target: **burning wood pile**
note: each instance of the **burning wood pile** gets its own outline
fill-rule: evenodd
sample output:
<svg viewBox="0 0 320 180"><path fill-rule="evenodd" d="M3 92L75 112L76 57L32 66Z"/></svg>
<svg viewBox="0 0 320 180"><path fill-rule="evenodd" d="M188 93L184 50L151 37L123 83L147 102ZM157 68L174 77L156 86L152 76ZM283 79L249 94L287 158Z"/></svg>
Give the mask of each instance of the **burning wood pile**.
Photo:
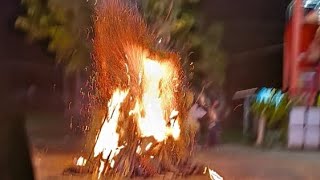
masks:
<svg viewBox="0 0 320 180"><path fill-rule="evenodd" d="M82 157L78 159L77 165L83 171L96 174L98 179L105 177L148 177L169 172L176 175L202 174L206 167L193 164L191 160L194 134L187 118L187 105L185 101L185 95L183 81L183 74L178 54L170 52L164 52L156 48L158 43L154 35L150 33L136 7L119 0L105 0L97 7L94 25L95 32L94 43L95 74L92 81L95 92L91 99L93 109L91 133L95 138L89 138L88 146L94 147L86 159Z"/></svg>

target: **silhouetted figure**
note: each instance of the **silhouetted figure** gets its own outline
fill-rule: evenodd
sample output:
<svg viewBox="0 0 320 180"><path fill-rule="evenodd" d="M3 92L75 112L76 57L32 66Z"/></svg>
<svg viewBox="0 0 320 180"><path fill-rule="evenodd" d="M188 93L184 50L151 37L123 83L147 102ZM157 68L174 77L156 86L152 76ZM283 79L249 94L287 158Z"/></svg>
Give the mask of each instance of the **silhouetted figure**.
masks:
<svg viewBox="0 0 320 180"><path fill-rule="evenodd" d="M208 133L207 146L213 146L219 143L220 133L221 129L220 124L220 120L218 110L219 104L218 100L214 100L212 104L208 110L209 121L208 128Z"/></svg>
<svg viewBox="0 0 320 180"><path fill-rule="evenodd" d="M0 74L0 116L0 142L1 146L0 151L0 180L30 180L34 179L33 171L27 136L25 128L25 118L24 109L26 105L25 101L22 94L13 93L15 88L10 88L10 84L15 83L10 81L2 74Z"/></svg>
<svg viewBox="0 0 320 180"><path fill-rule="evenodd" d="M199 118L200 129L199 136L199 143L202 145L206 146L206 143L208 139L208 133L209 117L208 110L210 102L207 102L208 99L207 98L204 94L201 94L198 103L199 107L203 109L206 113L205 114L202 118Z"/></svg>

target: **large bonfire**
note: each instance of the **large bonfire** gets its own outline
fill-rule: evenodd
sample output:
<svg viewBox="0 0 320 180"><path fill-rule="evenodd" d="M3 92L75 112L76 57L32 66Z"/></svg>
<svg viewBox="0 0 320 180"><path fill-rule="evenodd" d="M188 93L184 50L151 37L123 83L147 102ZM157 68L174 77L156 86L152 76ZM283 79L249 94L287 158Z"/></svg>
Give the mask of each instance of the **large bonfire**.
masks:
<svg viewBox="0 0 320 180"><path fill-rule="evenodd" d="M178 53L166 52L156 48L158 42L155 37L148 29L136 7L120 0L103 0L96 10L96 17L94 23L95 34L94 39L94 65L95 71L93 83L96 88L94 97L92 101L94 112L92 118L91 133L96 137L87 144L93 147L87 161L81 157L78 161L78 165L85 165L90 167L90 171L96 174L98 178L107 177L119 177L148 176L170 172L176 175L185 175L203 172L204 167L193 165L190 160L192 156L194 132L190 129L191 125L187 119L187 105L185 101L185 91L183 83L183 74Z"/></svg>

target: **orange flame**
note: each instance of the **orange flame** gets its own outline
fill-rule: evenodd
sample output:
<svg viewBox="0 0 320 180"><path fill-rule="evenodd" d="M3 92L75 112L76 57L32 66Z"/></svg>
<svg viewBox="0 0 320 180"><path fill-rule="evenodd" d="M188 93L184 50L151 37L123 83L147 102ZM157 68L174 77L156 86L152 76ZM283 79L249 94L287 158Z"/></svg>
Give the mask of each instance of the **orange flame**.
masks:
<svg viewBox="0 0 320 180"><path fill-rule="evenodd" d="M213 180L223 180L223 176L222 178L218 173L211 169L207 167L205 167L203 174L206 174L208 171L209 177L210 179Z"/></svg>
<svg viewBox="0 0 320 180"><path fill-rule="evenodd" d="M177 120L173 121L169 121L170 116L166 115L171 111L171 117L173 112L176 117L179 112L173 109L175 104L175 98L174 91L176 84L174 84L174 78L178 75L172 63L166 62L161 62L157 61L144 57L143 60L143 67L142 84L143 94L141 103L137 101L134 110L130 111L130 115L135 114L138 116L137 120L141 137L153 137L159 142L164 141L167 137L172 136L176 139L178 139L180 134L180 127Z"/></svg>
<svg viewBox="0 0 320 180"><path fill-rule="evenodd" d="M99 171L99 176L106 170L115 169L123 163L117 163L123 158L114 158L121 153L122 148L133 148L133 154L138 155L147 155L154 159L152 151L165 143L155 143L154 140L158 142L176 141L180 138L182 118L185 113L183 106L178 106L182 98L181 92L182 88L181 81L182 70L178 55L170 52L153 52L158 49L154 47L155 38L153 33L149 33L148 28L143 19L139 14L138 10L130 6L124 1L112 0L114 1L105 1L98 7L96 12L98 16L95 22L94 57L96 74L94 80L95 85L98 90L97 100L103 99L97 103L99 108L104 105L103 101L109 98L107 114L104 118L100 132L97 136L97 141L94 148L94 157L102 156ZM150 139L144 137L151 137L151 142L141 142ZM125 128L129 128L130 132L127 132ZM126 133L130 133L130 136L126 136ZM131 142L133 136L135 142ZM132 122L135 126L130 126ZM142 146L142 144L147 144L147 146ZM122 106L125 100L125 106ZM123 129L119 124L123 125Z"/></svg>
<svg viewBox="0 0 320 180"><path fill-rule="evenodd" d="M129 111L129 115L137 115L136 121L138 125L141 138L142 137L154 137L159 142L163 141L171 135L176 141L180 135L180 126L177 117L179 112L174 109L175 99L174 90L176 85L174 82L174 78L178 75L173 65L168 62L155 61L145 57L145 53L141 54L143 57L143 71L141 83L143 91L142 100L135 99L136 103L134 110ZM124 146L119 146L119 135L117 131L121 105L129 93L129 89L122 91L116 88L108 104L108 115L105 119L102 127L100 133L97 138L97 142L94 149L94 157L96 157L102 152L102 158L108 160L110 164L115 156L119 153ZM137 154L141 151L137 149Z"/></svg>
<svg viewBox="0 0 320 180"><path fill-rule="evenodd" d="M128 93L128 91L120 91L118 88L114 93L111 99L108 104L108 114L102 127L95 146L94 151L94 157L98 156L101 152L102 154L102 158L106 160L109 156L109 163L111 163L112 159L118 154L123 147L119 147L118 143L119 139L119 135L116 130L117 130L118 121L120 114L120 108L122 103L126 97Z"/></svg>

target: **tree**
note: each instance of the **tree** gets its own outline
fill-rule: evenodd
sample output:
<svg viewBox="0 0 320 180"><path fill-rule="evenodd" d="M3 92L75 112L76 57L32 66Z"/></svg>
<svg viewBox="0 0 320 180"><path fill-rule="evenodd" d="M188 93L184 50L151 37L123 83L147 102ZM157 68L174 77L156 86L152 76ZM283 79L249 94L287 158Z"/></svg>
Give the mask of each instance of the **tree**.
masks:
<svg viewBox="0 0 320 180"><path fill-rule="evenodd" d="M93 8L92 4L86 1L68 0L69 1L59 0L22 0L22 5L26 8L26 13L23 15L18 17L16 21L16 27L26 32L29 40L33 41L48 40L48 50L51 52L56 54L56 61L65 63L67 72L73 72L88 65L90 58L90 53L92 45L91 38L91 32L90 28L92 23L91 16Z"/></svg>
<svg viewBox="0 0 320 180"><path fill-rule="evenodd" d="M205 78L210 80L214 86L220 89L223 83L224 77L224 69L225 63L224 54L220 49L220 42L223 30L221 24L213 24L206 28L200 20L201 15L200 10L200 0L139 0L139 6L144 17L154 34L158 39L159 44L157 48L165 50L172 50L179 51L182 58L183 67L188 75L185 82L190 82L193 77L196 82ZM81 73L86 66L90 63L90 55L92 47L92 25L94 6L95 1L61 0L21 0L27 12L16 20L16 27L26 32L27 36L31 41L48 40L48 50L56 55L56 61L65 64L67 74L75 76L75 82L71 83L66 80L67 76L65 76L64 85L69 89L70 84L75 84L75 91L69 95L65 95L65 103L67 108L70 102L77 102L70 104L75 107L73 111L78 114L81 84ZM199 78L200 74L204 74L204 78ZM199 86L195 82L194 86ZM68 93L68 90L63 91Z"/></svg>
<svg viewBox="0 0 320 180"><path fill-rule="evenodd" d="M204 19L202 14L200 12L200 0L164 0L160 1L156 0L140 0L143 13L146 20L151 26L159 41L159 47L167 47L171 50L173 49L179 51L182 57L182 61L185 70L188 75L188 79L189 81L194 78L194 82L198 82L202 79L209 79L216 88L221 89L224 82L225 72L225 65L226 65L224 52L220 48L220 43L223 31L222 24L217 23L211 24L207 27L206 27L201 19ZM194 83L195 86L201 86L201 85Z"/></svg>
<svg viewBox="0 0 320 180"><path fill-rule="evenodd" d="M223 31L222 25L218 23L209 25L208 27L204 26L203 16L200 12L200 0L139 0L142 13L145 19L158 39L159 43L159 48L165 48L165 50L174 50L179 51L182 57L184 68L188 75L188 81L194 78L196 82L203 78L210 79L215 87L221 88L224 81L225 71L225 57L224 53L220 48L220 43ZM48 39L48 50L56 54L57 61L66 64L66 72L74 72L87 66L89 62L92 45L91 37L92 33L92 19L94 1L60 0L22 0L22 3L26 9L26 14L17 18L16 24L17 28L24 30L31 41Z"/></svg>
<svg viewBox="0 0 320 180"><path fill-rule="evenodd" d="M83 76L85 69L85 67L89 65L91 57L92 41L91 42L92 30L92 20L93 6L92 1L64 0L22 0L22 4L25 8L25 13L17 18L16 23L16 28L24 31L31 42L47 40L48 44L48 51L56 55L55 60L59 63L64 64L65 69L63 89L65 108L65 116L69 119L75 118L76 122L79 123L80 116L78 115L81 107L81 96L80 92L84 82Z"/></svg>

